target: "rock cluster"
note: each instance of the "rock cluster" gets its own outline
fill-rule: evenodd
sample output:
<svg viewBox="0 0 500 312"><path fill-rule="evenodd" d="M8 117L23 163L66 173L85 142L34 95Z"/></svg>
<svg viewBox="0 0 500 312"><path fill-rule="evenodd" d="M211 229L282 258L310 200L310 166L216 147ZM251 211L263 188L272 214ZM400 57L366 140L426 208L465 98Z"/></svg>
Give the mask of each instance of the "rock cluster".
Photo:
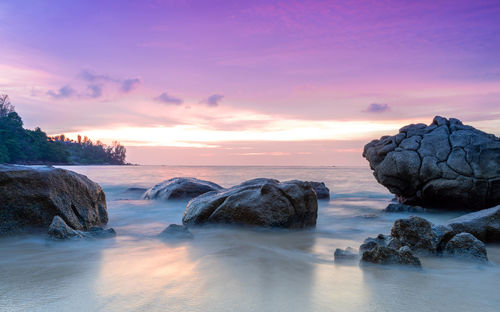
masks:
<svg viewBox="0 0 500 312"><path fill-rule="evenodd" d="M315 226L317 215L317 196L310 183L299 181L293 181L281 182L271 179L260 178L247 181L233 187L216 192L209 192L195 198L188 203L183 218L183 225L200 225L209 223L251 225L256 226L292 228L301 228Z"/></svg>
<svg viewBox="0 0 500 312"><path fill-rule="evenodd" d="M175 200L189 200L205 193L213 191L219 191L223 189L222 187L212 182L189 177L176 177L162 182L149 189L144 193L143 198L148 199Z"/></svg>
<svg viewBox="0 0 500 312"><path fill-rule="evenodd" d="M403 203L442 208L479 210L500 204L500 139L494 135L480 131L453 118L447 119L436 116L431 125L419 124L414 124L406 126L400 129L399 133L393 136L384 136L367 144L364 149L363 156L368 160L378 182L385 186Z"/></svg>
<svg viewBox="0 0 500 312"><path fill-rule="evenodd" d="M31 227L47 228L55 216L60 216L72 228L78 230L89 230L94 226L107 224L108 218L105 195L101 187L84 176L68 170L45 167L34 168L30 167L6 165L0 165L0 235L21 232Z"/></svg>
<svg viewBox="0 0 500 312"><path fill-rule="evenodd" d="M488 221L484 215L478 217L476 212L470 216L464 216L462 220L467 220L467 222L461 222L456 219L452 223L455 229L450 225L442 225L436 226L424 219L419 217L413 216L409 218L396 220L393 225L390 236L380 234L375 238L367 238L360 247L360 252L362 255L362 261L380 264L399 264L420 266L420 260L413 254L441 255L458 257L466 259L487 262L487 252L484 243L472 234L465 230L473 228L475 233L483 233L485 230L479 230L478 221L482 216L482 223L485 228L494 221L498 221L497 217L494 213L490 213ZM477 227L466 228L463 224L473 224L475 219Z"/></svg>

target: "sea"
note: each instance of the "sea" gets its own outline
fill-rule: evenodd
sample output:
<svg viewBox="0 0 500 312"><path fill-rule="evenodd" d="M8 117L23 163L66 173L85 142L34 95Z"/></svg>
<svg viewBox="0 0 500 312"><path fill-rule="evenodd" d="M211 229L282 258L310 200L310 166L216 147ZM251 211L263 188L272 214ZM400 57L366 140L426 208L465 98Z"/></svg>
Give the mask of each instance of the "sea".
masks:
<svg viewBox="0 0 500 312"><path fill-rule="evenodd" d="M83 174L101 185L106 193L110 227L116 230L117 236L111 239L95 240L55 241L42 234L0 238L0 311L287 311L500 311L500 245L486 245L490 264L482 264L444 257L421 256L422 269L397 266L360 265L358 261L334 263L334 249L350 247L358 248L365 238L381 233L388 234L395 219L408 217L417 213L389 213L382 211L395 197L375 181L370 168L361 167L145 166L72 166L63 168ZM319 201L317 225L314 229L293 230L219 226L205 226L191 229L195 239L180 241L163 241L157 235L170 224L181 224L186 202L171 202L141 199L140 188L147 188L172 177L194 177L211 181L227 187L258 177L274 178L282 181L295 179L325 182L330 189L331 200ZM428 212L417 214L436 224L441 224L466 212Z"/></svg>

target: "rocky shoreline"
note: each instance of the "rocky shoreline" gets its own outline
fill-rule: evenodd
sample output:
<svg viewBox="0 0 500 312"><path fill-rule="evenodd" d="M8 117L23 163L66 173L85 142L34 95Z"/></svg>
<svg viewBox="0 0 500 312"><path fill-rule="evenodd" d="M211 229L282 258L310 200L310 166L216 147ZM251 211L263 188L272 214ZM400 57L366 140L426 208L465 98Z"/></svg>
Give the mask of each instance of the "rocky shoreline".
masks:
<svg viewBox="0 0 500 312"><path fill-rule="evenodd" d="M500 243L500 231L500 183L500 145L498 138L464 125L459 120L436 117L431 125L410 125L402 128L398 135L383 137L366 145L363 155L367 158L377 180L395 194L398 202L390 203L383 211L387 213L421 213L429 210L462 209L478 210L437 226L423 218L416 216L395 220L390 233L367 238L359 248L335 249L334 260L338 263L360 260L361 264L392 264L422 267L421 256L451 257L489 263L485 243ZM157 236L165 241L191 239L195 238L189 228L210 224L292 229L315 228L318 215L318 199L330 200L330 189L322 182L292 180L281 182L275 179L257 178L226 188L212 182L189 177L176 177L157 184L149 189L129 188L124 192L145 200L180 201L187 203L181 225L171 224ZM117 236L113 228L105 228L108 218L105 193L100 186L86 177L71 171L50 167L33 167L0 165L0 235L14 235L32 228L46 229L49 237L56 240L109 238Z"/></svg>

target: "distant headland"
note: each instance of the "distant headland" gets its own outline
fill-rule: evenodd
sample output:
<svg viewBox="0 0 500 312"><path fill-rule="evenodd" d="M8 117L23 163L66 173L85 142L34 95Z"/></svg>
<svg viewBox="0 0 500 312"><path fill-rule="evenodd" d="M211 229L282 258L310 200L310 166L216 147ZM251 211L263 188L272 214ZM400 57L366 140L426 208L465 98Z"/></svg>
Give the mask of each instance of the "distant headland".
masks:
<svg viewBox="0 0 500 312"><path fill-rule="evenodd" d="M106 145L99 141L93 142L89 138L78 136L77 140L71 140L62 135L50 137L38 127L34 130L27 129L23 128L23 122L10 101L8 95L0 94L0 163L21 164L35 165L39 164L62 165L125 165L126 153L126 148L116 141L110 146Z"/></svg>

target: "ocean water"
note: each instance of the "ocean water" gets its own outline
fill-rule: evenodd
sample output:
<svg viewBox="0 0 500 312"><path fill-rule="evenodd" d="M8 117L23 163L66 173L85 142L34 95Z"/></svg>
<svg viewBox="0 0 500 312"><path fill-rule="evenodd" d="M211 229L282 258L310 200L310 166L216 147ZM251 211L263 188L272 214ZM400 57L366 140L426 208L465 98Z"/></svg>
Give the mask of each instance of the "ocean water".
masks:
<svg viewBox="0 0 500 312"><path fill-rule="evenodd" d="M480 265L448 258L421 257L422 270L395 266L360 266L357 262L338 264L333 261L334 248L358 247L366 237L389 233L393 221L413 213L382 213L393 196L376 182L368 168L318 167L187 167L159 166L89 166L66 168L86 175L104 188L107 196L109 223L117 232L117 238L107 240L58 242L43 236L21 236L0 239L0 311L498 311L500 304L500 245L487 245L490 265ZM209 180L227 187L252 178L267 177L282 180L296 179L324 181L331 190L331 201L320 201L316 229L298 231L258 229L213 226L191 229L196 239L179 242L165 242L155 237L170 223L181 223L185 203L141 200L139 194L125 191L132 187L148 187L174 176L190 176ZM418 214L438 224L462 214L458 212L435 213Z"/></svg>

